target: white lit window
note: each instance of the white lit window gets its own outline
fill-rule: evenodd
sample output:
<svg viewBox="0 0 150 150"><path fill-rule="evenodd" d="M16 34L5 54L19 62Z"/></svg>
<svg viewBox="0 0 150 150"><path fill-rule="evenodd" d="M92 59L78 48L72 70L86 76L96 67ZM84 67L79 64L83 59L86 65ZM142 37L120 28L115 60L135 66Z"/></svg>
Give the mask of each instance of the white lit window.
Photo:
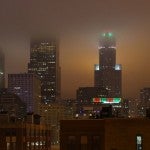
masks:
<svg viewBox="0 0 150 150"><path fill-rule="evenodd" d="M142 136L141 135L137 135L136 138L136 140L137 150L142 150Z"/></svg>

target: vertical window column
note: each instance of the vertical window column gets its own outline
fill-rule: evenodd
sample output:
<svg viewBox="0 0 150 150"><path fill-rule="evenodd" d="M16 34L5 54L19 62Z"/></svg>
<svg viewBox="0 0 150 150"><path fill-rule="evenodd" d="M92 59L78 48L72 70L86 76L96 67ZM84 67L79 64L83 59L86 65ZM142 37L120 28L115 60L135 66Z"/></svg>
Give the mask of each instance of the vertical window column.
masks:
<svg viewBox="0 0 150 150"><path fill-rule="evenodd" d="M136 150L142 150L142 140L143 140L141 135L137 135L136 138Z"/></svg>

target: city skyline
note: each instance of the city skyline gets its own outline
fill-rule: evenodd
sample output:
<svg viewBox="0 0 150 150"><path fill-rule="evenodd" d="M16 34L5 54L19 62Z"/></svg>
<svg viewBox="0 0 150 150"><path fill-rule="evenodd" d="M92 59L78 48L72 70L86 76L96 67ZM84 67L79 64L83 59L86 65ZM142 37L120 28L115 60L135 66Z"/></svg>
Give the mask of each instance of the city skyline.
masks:
<svg viewBox="0 0 150 150"><path fill-rule="evenodd" d="M78 87L87 86L93 86L94 83L93 78L94 74L93 69L94 64L98 63L98 44L101 33L106 31L110 31L114 33L117 41L117 63L122 64L123 88L123 96L130 97L138 97L141 89L144 87L149 87L150 83L149 77L150 75L149 63L150 53L150 47L149 43L150 39L150 21L149 17L150 11L150 2L146 0L142 2L134 0L130 1L128 0L124 2L118 0L102 2L95 0L91 1L87 0L78 2L74 1L67 1L62 2L45 0L44 3L39 0L29 2L24 0L20 1L16 0L12 2L6 0L1 2L0 11L0 18L1 22L0 31L0 45L5 53L6 61L6 66L5 64L6 77L8 73L20 73L27 72L27 63L29 62L30 44L30 37L35 36L44 36L49 37L57 36L60 40L59 46L60 50L60 66L62 69L61 73L62 83L62 98L74 98Z"/></svg>

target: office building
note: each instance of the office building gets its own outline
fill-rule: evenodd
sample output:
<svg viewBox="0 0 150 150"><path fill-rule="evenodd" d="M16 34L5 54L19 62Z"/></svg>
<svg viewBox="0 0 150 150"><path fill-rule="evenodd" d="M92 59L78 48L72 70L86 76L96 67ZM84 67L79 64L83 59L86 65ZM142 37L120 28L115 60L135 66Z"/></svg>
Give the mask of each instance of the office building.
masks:
<svg viewBox="0 0 150 150"><path fill-rule="evenodd" d="M60 120L63 120L65 116L64 117L64 113L65 109L64 106L57 103L45 104L41 103L40 107L40 111L41 121L43 124L46 124L50 126L51 128L51 144L54 145L58 145L59 143L59 134L60 124Z"/></svg>
<svg viewBox="0 0 150 150"><path fill-rule="evenodd" d="M138 109L139 109L139 116L144 117L146 116L146 112L149 108L150 110L150 87L146 87L140 90L140 97Z"/></svg>
<svg viewBox="0 0 150 150"><path fill-rule="evenodd" d="M17 120L16 121L12 120L12 119L8 114L4 113L0 113L0 149L3 150L51 150L51 144L50 129L48 126L41 124L37 124L33 122L21 122Z"/></svg>
<svg viewBox="0 0 150 150"><path fill-rule="evenodd" d="M6 112L11 116L13 116L17 118L18 119L23 119L25 117L26 113L26 104L22 101L21 100L18 95L11 93L8 92L7 89L2 89L0 92L0 112Z"/></svg>
<svg viewBox="0 0 150 150"><path fill-rule="evenodd" d="M150 119L146 118L134 118L130 119L116 118L109 118L109 119L79 120L61 120L60 123L60 150L92 150L149 150L149 142L150 136L149 132L150 128Z"/></svg>
<svg viewBox="0 0 150 150"><path fill-rule="evenodd" d="M39 114L39 108L41 100L41 82L38 76L34 74L28 73L22 73L18 74L8 74L8 91L12 93L17 94L20 98L27 106L27 112L33 112Z"/></svg>
<svg viewBox="0 0 150 150"><path fill-rule="evenodd" d="M80 87L77 91L77 97L79 105L88 105L93 104L93 99L96 98L108 97L108 90L104 89L105 88L95 87Z"/></svg>
<svg viewBox="0 0 150 150"><path fill-rule="evenodd" d="M67 119L72 119L76 116L75 115L77 108L77 100L73 99L65 99L63 100L62 100L64 108L65 108L64 114L64 118Z"/></svg>
<svg viewBox="0 0 150 150"><path fill-rule="evenodd" d="M28 64L28 72L30 73L34 73L40 77L41 83L41 94L42 98L41 99L43 103L48 103L55 102L60 96L60 74L59 59L58 44L56 41L52 40L31 40L30 51L30 61Z"/></svg>
<svg viewBox="0 0 150 150"><path fill-rule="evenodd" d="M122 111L122 116L126 118L131 117L129 114L129 113L131 109L130 104L131 103L129 99L122 99L121 103ZM130 107L130 110L129 109Z"/></svg>
<svg viewBox="0 0 150 150"><path fill-rule="evenodd" d="M4 88L5 86L5 61L4 54L0 48L0 89Z"/></svg>
<svg viewBox="0 0 150 150"><path fill-rule="evenodd" d="M79 89L77 91L77 112L76 112L79 116L80 117L85 118L89 116L87 115L93 114L93 112L97 111L99 112L102 108L101 102L99 100L100 98L104 98L108 97L108 90L105 89L100 87L79 87ZM85 117L82 117L83 116Z"/></svg>
<svg viewBox="0 0 150 150"><path fill-rule="evenodd" d="M95 66L94 79L94 86L97 87L102 87L108 90L108 97L113 97L111 98L117 97L121 97L122 95L122 86L121 82L122 78L121 72L122 73L121 69L121 65L120 64L116 64L116 42L113 34L108 32L103 34L100 40L99 49L99 64L96 64Z"/></svg>

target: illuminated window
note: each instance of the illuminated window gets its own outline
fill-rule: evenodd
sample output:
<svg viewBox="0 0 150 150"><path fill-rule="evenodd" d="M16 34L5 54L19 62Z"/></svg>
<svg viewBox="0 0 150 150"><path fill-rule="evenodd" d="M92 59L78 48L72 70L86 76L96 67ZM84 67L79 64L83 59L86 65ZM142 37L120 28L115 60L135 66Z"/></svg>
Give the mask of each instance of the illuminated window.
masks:
<svg viewBox="0 0 150 150"><path fill-rule="evenodd" d="M95 70L99 70L99 65L97 64L95 64Z"/></svg>
<svg viewBox="0 0 150 150"><path fill-rule="evenodd" d="M142 136L141 135L137 135L136 138L136 144L137 150L142 150Z"/></svg>

